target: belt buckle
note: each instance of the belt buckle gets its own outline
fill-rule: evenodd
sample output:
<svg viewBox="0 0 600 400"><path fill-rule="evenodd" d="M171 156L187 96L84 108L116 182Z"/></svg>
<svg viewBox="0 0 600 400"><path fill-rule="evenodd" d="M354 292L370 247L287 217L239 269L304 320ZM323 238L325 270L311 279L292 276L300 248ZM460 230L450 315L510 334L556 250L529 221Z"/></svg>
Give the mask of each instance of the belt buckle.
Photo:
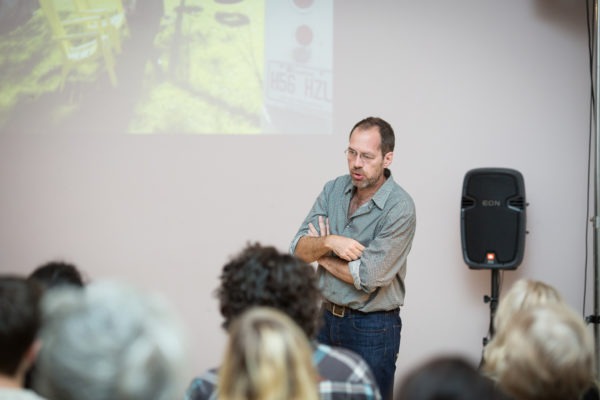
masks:
<svg viewBox="0 0 600 400"><path fill-rule="evenodd" d="M336 305L337 304L332 303L332 313L333 315L338 317L343 318L345 314L345 306L340 306ZM336 313L336 306L339 308L341 307L341 313Z"/></svg>

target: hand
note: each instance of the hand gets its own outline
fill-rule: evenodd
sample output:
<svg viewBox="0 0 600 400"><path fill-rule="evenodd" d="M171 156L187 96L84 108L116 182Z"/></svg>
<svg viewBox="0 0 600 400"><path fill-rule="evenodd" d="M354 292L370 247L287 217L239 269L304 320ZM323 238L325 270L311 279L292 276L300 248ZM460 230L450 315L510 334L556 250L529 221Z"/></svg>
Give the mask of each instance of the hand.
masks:
<svg viewBox="0 0 600 400"><path fill-rule="evenodd" d="M322 237L327 236L328 246L337 256L346 261L352 261L360 258L365 247L354 239L347 237L336 235L331 235L329 221L327 217L324 221L322 216L318 216L319 228L318 232L312 223L308 224L309 229L308 236L315 237Z"/></svg>
<svg viewBox="0 0 600 400"><path fill-rule="evenodd" d="M326 236L330 235L330 230L329 221L327 217L324 224L323 220L323 216L319 216L318 218L320 234L319 233L311 222L308 225L309 230L308 235L309 236L313 237Z"/></svg>
<svg viewBox="0 0 600 400"><path fill-rule="evenodd" d="M337 256L344 260L348 261L352 261L356 260L360 258L365 247L360 243L354 239L347 237L335 235L330 235L328 238L328 245Z"/></svg>

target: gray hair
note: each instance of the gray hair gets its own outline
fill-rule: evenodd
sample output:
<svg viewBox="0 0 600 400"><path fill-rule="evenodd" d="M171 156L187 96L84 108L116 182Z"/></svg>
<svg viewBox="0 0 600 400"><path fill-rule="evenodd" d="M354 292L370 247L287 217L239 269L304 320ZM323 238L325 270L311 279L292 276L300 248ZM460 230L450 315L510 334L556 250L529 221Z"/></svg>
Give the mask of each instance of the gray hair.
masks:
<svg viewBox="0 0 600 400"><path fill-rule="evenodd" d="M46 294L42 304L44 320L41 336L43 345L36 364L35 388L46 398L59 400L169 400L183 396L185 382L181 381L185 364L185 349L181 327L163 298L143 294L126 285L110 282L92 283L86 288L61 288Z"/></svg>

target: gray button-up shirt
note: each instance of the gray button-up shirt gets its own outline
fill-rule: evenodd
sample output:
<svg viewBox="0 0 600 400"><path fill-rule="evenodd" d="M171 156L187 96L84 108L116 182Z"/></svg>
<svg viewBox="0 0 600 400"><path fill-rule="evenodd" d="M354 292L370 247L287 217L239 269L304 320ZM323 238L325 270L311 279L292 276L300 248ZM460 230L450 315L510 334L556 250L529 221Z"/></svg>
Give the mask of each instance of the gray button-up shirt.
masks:
<svg viewBox="0 0 600 400"><path fill-rule="evenodd" d="M384 173L387 179L370 200L358 208L353 215L348 218L349 205L355 188L349 175L344 175L326 183L323 189L290 245L290 251L293 255L299 239L308 234L308 222L318 228L318 216L329 217L330 233L355 239L366 247L360 259L349 263L350 271L354 280L354 285L342 281L319 265L317 272L320 286L325 298L334 303L365 312L389 310L399 307L404 303L405 289L406 263L414 235L416 223L415 207L412 198L393 179L390 172L387 168Z"/></svg>

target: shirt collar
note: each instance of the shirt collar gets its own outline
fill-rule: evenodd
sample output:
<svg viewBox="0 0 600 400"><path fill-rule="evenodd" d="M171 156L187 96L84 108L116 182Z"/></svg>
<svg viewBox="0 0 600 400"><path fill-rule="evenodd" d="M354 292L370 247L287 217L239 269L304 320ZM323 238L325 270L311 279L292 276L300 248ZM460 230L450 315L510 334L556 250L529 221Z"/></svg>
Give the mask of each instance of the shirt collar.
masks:
<svg viewBox="0 0 600 400"><path fill-rule="evenodd" d="M391 172L388 168L384 168L384 176L387 178L383 185L376 192L371 199L378 208L383 209L388 197L392 190L393 180ZM344 194L348 194L354 191L355 187L352 182L351 179L344 189Z"/></svg>

